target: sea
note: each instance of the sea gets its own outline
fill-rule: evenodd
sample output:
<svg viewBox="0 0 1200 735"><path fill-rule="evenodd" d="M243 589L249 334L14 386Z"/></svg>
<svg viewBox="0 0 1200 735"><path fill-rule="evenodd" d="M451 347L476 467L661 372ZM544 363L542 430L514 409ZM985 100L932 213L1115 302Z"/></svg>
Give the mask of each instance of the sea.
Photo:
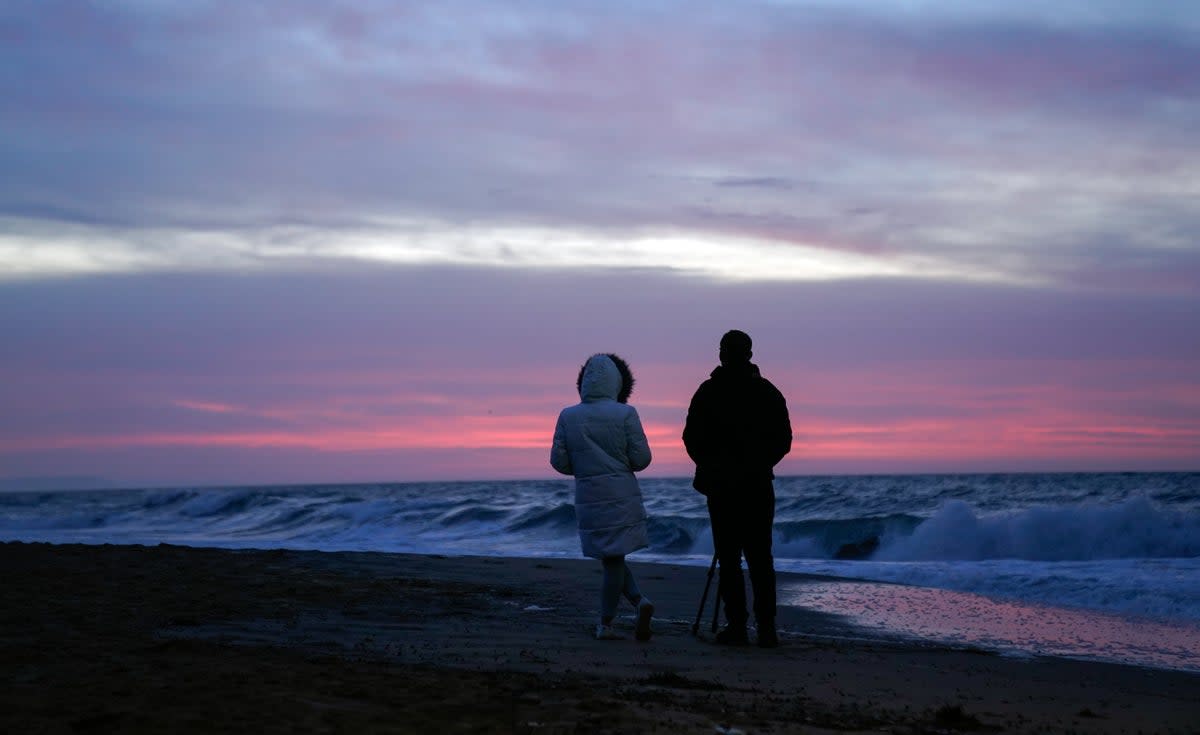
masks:
<svg viewBox="0 0 1200 735"><path fill-rule="evenodd" d="M1200 473L973 474L777 477L774 550L777 570L821 575L816 582L781 584L779 601L838 616L861 631L1022 656L1054 655L1200 672ZM50 543L175 544L203 547L405 552L428 554L579 558L571 479L138 489L0 493L0 540ZM705 502L685 478L642 478L651 546L630 559L709 566L713 549Z"/></svg>

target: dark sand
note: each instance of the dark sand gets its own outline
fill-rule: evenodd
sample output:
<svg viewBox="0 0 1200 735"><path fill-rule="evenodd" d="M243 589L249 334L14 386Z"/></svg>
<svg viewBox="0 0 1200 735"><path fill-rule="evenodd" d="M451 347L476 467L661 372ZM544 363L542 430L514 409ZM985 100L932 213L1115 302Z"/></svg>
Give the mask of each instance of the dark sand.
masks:
<svg viewBox="0 0 1200 735"><path fill-rule="evenodd" d="M781 608L782 649L721 648L690 634L706 569L632 563L645 592L657 602L658 617L652 642L591 640L600 566L591 561L438 557L389 554L211 550L176 547L0 545L0 732L530 732L1200 732L1200 675L1053 659L1016 660L985 653L852 637L836 619L793 608ZM631 634L630 619L617 622Z"/></svg>

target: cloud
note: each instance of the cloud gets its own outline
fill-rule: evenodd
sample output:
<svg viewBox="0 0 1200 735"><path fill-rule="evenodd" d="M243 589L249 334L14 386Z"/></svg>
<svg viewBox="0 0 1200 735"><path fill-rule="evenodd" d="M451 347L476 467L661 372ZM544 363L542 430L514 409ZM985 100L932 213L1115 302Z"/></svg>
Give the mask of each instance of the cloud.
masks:
<svg viewBox="0 0 1200 735"><path fill-rule="evenodd" d="M582 356L611 348L636 361L646 422L664 448L658 468L687 469L674 433L693 387L711 368L714 336L733 325L754 333L764 366L794 399L813 453L788 467L915 467L938 455L956 467L1098 464L1101 445L1116 464L1194 464L1200 231L1199 12L1188 3L1060 2L1040 5L919 2L757 2L731 7L668 3L305 2L76 3L7 3L0 16L0 338L5 346L0 434L21 474L46 474L60 463L111 476L183 466L197 477L273 459L312 469L308 449L346 470L359 457L381 476L454 466L454 429L479 420L462 452L517 473L545 470L532 426L572 399L571 380ZM480 437L496 430L489 416L519 424L504 454ZM408 447L422 429L437 446Z"/></svg>
<svg viewBox="0 0 1200 735"><path fill-rule="evenodd" d="M345 268L364 263L410 266L446 265L533 269L600 268L678 272L725 280L806 281L875 276L923 276L975 281L1029 281L1030 274L982 267L966 268L952 260L907 255L885 258L871 252L854 252L855 248L829 249L826 234L814 228L808 237L781 248L775 237L786 224L775 218L758 218L750 225L741 217L715 213L708 215L717 231L646 230L622 235L603 230L533 227L478 226L427 221L380 223L370 227L334 229L298 226L246 229L236 231L55 225L42 221L0 220L0 280L51 276L193 271L312 270L324 267Z"/></svg>
<svg viewBox="0 0 1200 735"><path fill-rule="evenodd" d="M310 450L328 460L318 480L332 479L370 458L345 478L416 479L442 476L439 460L460 451L466 473L471 456L502 456L503 476L544 476L548 436L558 410L576 400L573 383L581 360L600 350L628 357L639 380L633 399L655 446L654 474L686 474L690 467L678 439L692 392L716 363L716 341L727 328L745 328L755 339L756 361L788 398L798 439L784 472L992 469L1186 468L1200 455L1199 343L1195 339L1196 297L1118 292L1062 292L1047 288L908 282L719 283L651 272L535 271L474 268L376 266L315 273L159 274L0 283L0 335L8 356L0 370L0 460L12 475L91 474L122 478L244 481L238 472L257 451L263 464L247 476L288 481L313 459L271 469L272 460ZM190 471L200 456L216 464Z"/></svg>
<svg viewBox="0 0 1200 735"><path fill-rule="evenodd" d="M1191 138L1198 123L1196 12L1173 2L1130 8L1114 3L965 9L956 3L763 3L733 11L678 6L532 4L510 9L474 2L414 4L251 4L203 2L174 6L50 2L10 6L0 18L5 38L0 88L5 104L0 212L25 222L26 272L60 273L53 226L102 225L114 231L89 248L101 271L200 267L207 249L233 249L245 261L273 254L256 233L284 230L343 231L348 240L383 223L438 223L443 229L500 233L514 257L536 247L508 233L532 230L563 238L627 238L648 232L708 243L725 239L750 257L714 256L733 263L762 257L759 239L844 259L871 252L876 273L910 272L915 261L946 279L996 276L1081 282L1131 253L1148 271L1170 273L1199 230L1194 206L1200 159ZM447 262L459 262L453 237L429 244ZM383 232L389 239L407 234L402 226Z"/></svg>
<svg viewBox="0 0 1200 735"><path fill-rule="evenodd" d="M741 187L786 190L794 189L795 185L792 181L781 177L727 177L714 180L714 185L720 187Z"/></svg>

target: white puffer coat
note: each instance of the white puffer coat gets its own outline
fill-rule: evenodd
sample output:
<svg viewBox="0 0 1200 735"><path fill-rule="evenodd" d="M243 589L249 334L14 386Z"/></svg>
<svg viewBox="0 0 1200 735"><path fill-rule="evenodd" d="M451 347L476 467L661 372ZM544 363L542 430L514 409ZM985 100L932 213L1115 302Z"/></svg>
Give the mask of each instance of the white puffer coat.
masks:
<svg viewBox="0 0 1200 735"><path fill-rule="evenodd" d="M617 367L605 354L591 356L587 362L580 387L581 403L563 409L557 421L550 458L551 465L560 473L574 475L576 479L575 506L583 555L596 558L622 556L648 546L645 511L639 485L634 473L650 465L651 453L637 410L616 400L622 382Z"/></svg>

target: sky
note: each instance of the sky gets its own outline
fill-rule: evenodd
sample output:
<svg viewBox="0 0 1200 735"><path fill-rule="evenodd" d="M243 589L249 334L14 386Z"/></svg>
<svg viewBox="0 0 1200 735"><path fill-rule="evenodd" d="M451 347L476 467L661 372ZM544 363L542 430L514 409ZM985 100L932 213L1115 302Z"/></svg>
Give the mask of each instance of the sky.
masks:
<svg viewBox="0 0 1200 735"><path fill-rule="evenodd" d="M1200 470L1200 6L1171 0L960 3L956 1L538 2L286 2L14 0L0 11L0 487L198 485L550 478L549 443L558 410L575 401L576 370L595 351L621 354L638 377L633 396L656 456L648 476L684 476L693 470L679 439L691 394L716 364L719 335L736 327L755 338L755 363L787 396L796 442L780 474L940 472Z"/></svg>

